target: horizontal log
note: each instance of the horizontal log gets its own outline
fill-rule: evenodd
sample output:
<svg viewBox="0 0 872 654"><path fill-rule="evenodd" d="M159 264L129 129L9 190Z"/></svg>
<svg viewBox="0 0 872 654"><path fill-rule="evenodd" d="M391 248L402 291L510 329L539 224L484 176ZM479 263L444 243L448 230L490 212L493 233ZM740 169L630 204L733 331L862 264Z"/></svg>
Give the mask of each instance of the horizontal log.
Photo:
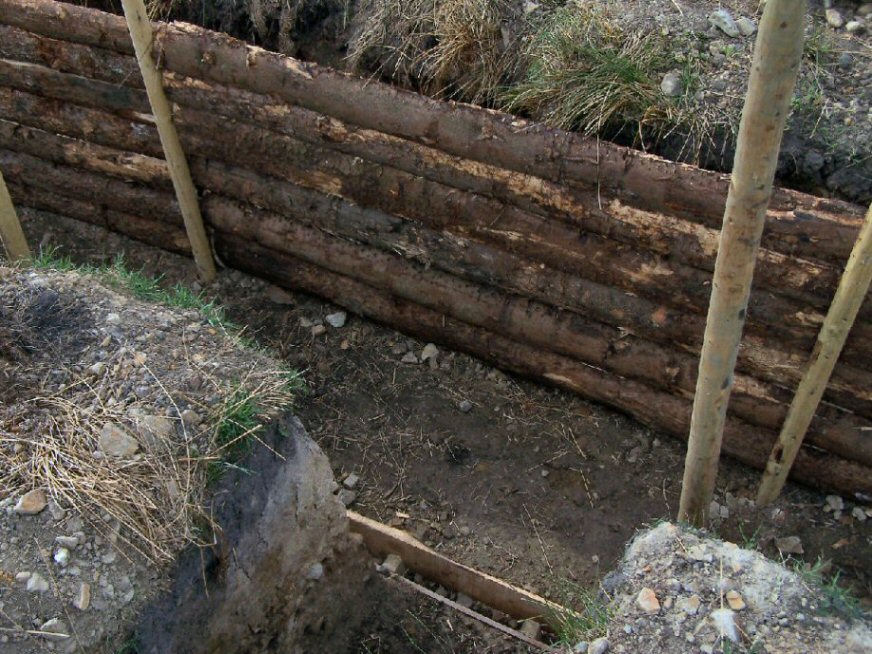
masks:
<svg viewBox="0 0 872 654"><path fill-rule="evenodd" d="M273 207L303 222L321 221L321 226L335 232L343 230L343 224L353 226L346 236L360 238L363 233L354 231L353 224L376 225L376 233L398 223L394 218L363 210L329 197L274 180L270 182L241 169L230 170L224 165L193 160L192 169L198 181L216 192L236 194L256 205ZM657 350L655 357L647 347L630 348L628 339L621 338L621 330L612 330L608 336L601 334L606 325L590 324L579 316L575 320L587 323L568 330L560 342L567 352L594 365L622 366L622 374L643 374L665 388L676 387L689 395L694 391L695 361L669 347L670 355ZM427 234L431 248L443 240L449 248L436 253L436 265L453 274L459 274L478 282L489 283L493 279L475 271L479 264L489 263L492 274L501 272L498 265L502 253L484 250L481 246L439 238L422 230L419 235ZM740 359L740 370L751 369L758 376L769 381L784 382L789 355L785 353L777 367L772 362L777 352L748 338ZM828 392L833 400L854 410L868 411L869 403L858 389L869 389L868 378L864 383L862 373L842 364ZM752 402L738 405L742 414L769 426L781 421L783 408L779 403L775 412L768 412L760 406L760 399L781 395L780 403L785 395L773 389L759 390L749 378L744 386L752 398ZM88 193L116 208L130 212L130 204L116 194L125 194L125 189L113 188L111 193L102 192L90 183ZM597 330L601 332L595 344L588 343L587 351L575 352L577 333L586 334ZM392 252L403 246L402 241L374 239L373 243ZM50 178L46 186L66 194L64 182ZM172 220L179 220L168 195L162 200ZM76 156L78 164L97 158L101 165L114 157ZM150 207L159 206L160 196L151 193L149 197ZM520 269L519 278L535 269L535 265ZM544 336L544 346L548 348L553 336ZM800 375L799 365L794 364L793 376ZM855 429L850 425L843 433L852 434ZM145 189L139 188L136 197L142 198ZM492 315L499 315L500 309L494 306ZM58 172L50 167L50 176Z"/></svg>
<svg viewBox="0 0 872 654"><path fill-rule="evenodd" d="M599 193L582 193L532 176L445 154L436 149L371 130L357 128L307 110L278 103L272 98L228 87L219 87L168 73L167 86L173 101L183 106L205 108L216 114L247 121L300 138L311 144L322 145L458 188L497 199L512 205L633 246L646 248L708 271L713 270L718 231L698 224L653 212L640 210L615 198L602 199ZM788 256L765 248L760 251L754 284L823 310L827 307L838 279L839 269ZM73 50L60 69L85 74L91 67L77 65L88 54L75 52L75 48L85 48L21 32L27 46L6 48L11 54L26 55L47 65L58 65L59 54L66 48ZM208 130L217 119L207 113L194 111L187 121L179 111L176 119ZM52 80L45 80L42 92L64 98L63 89L52 88ZM822 316L806 310L802 315L807 324L822 320ZM872 318L872 303L870 299L861 315ZM40 47L40 39L47 41L51 47ZM119 63L113 67L125 71L125 64ZM774 316L774 325L783 323Z"/></svg>
<svg viewBox="0 0 872 654"><path fill-rule="evenodd" d="M452 230L482 241L495 241L505 249L522 253L532 261L544 259L558 270L573 274L579 271L594 283L587 286L610 287L611 301L590 298L599 306L613 306L620 314L632 299L621 299L620 286L633 294L657 299L656 320L649 319L654 313L629 312L628 316L643 315L642 322L632 323L628 317L617 323L647 337L652 329L659 332L661 340L673 339L698 346L708 299L708 274L686 266L663 262L659 257L595 236L582 237L572 229L548 222L537 215L497 204L481 196L463 193L419 177L311 146L285 136L244 125L232 125L234 145L232 158L249 166L322 191L342 195L358 203L427 222L436 228ZM805 350L811 349L823 314L768 294L758 293L751 296L749 330ZM122 147L138 146L152 153L159 148L156 133L143 124L131 132L130 121L101 112L91 117L85 109L73 106L66 132ZM180 108L176 115L184 144L189 153L227 158L228 146L213 137L218 126L210 123L210 115ZM4 114L57 132L63 127L51 105L28 93L6 90L0 93L0 107L9 112ZM857 365L869 364L872 353L872 326L859 322L846 348L846 356ZM499 230L493 226L493 215L501 215ZM683 288L692 291L683 297L676 291ZM544 269L541 276L551 278L552 270ZM557 305L573 308L558 297ZM684 331L684 335L672 334L673 329ZM781 277L790 278L789 267ZM688 316L686 308L700 315ZM150 132L152 143L144 143Z"/></svg>
<svg viewBox="0 0 872 654"><path fill-rule="evenodd" d="M156 47L159 60L171 71L266 94L274 94L288 102L361 126L430 145L437 142L441 151L590 190L613 191L642 209L671 212L716 228L720 226L728 187L728 176L670 162L651 155L548 128L501 113L458 103L445 103L368 80L361 79L254 47L232 38L191 25L178 23L157 25ZM862 220L862 209L846 203L817 199L794 191L775 190L767 227L767 247L789 254L798 254L804 244L808 253L838 263L845 262ZM17 0L0 0L0 22L50 37L133 54L122 17L45 0L31 0L23 8Z"/></svg>
<svg viewBox="0 0 872 654"><path fill-rule="evenodd" d="M552 353L542 351L476 328L369 286L356 279L341 275L258 245L219 235L216 239L216 247L222 259L247 272L264 277L284 286L320 295L349 310L423 339L434 341L472 354L507 370L561 387L630 414L644 424L685 440L691 412L690 402L665 393L658 393L644 386ZM791 472L793 480L851 496L872 491L872 468L803 447ZM723 452L753 467L762 468L775 437L774 432L753 428L734 418L728 420L725 430Z"/></svg>
<svg viewBox="0 0 872 654"><path fill-rule="evenodd" d="M156 245L166 247L173 244L162 242L162 239L166 239L165 233L161 230L154 230L148 237L146 240ZM58 201L58 207L61 209L68 204L62 199ZM601 396L594 394L592 397L600 401L606 401L603 396ZM244 241L238 238L238 235L234 235L233 238L234 242L243 243ZM178 233L181 239L184 239L184 237L180 227L177 227ZM56 197L51 194L44 194L43 192L43 196L51 198ZM644 387L635 382L631 382L638 388ZM246 243L243 247L248 247L250 246L255 247L250 243ZM541 359L543 353L536 354L534 355ZM26 203L30 202L30 198L26 198L25 201ZM575 388L576 392L580 392L578 388ZM211 212L207 211L207 215L211 214ZM83 213L88 213L86 209ZM90 212L95 214L98 212ZM366 297L364 296L357 296L360 297ZM588 393L588 397L591 397L589 394ZM367 300L368 303L368 297ZM444 324L444 318L443 321Z"/></svg>

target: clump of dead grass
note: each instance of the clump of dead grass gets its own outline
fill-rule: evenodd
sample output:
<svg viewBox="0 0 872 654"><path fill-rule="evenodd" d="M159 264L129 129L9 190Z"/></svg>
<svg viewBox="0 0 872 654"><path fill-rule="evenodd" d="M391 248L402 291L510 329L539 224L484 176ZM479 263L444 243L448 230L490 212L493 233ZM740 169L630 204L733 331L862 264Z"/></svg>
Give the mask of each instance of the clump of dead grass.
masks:
<svg viewBox="0 0 872 654"><path fill-rule="evenodd" d="M629 123L639 126L655 127L675 121L676 107L664 97L659 87L659 74L668 69L671 62L665 58L663 46L655 36L626 33L596 6L570 3L541 19L524 54L526 73L522 81L506 90L503 96L503 107L508 111L525 114L558 128L579 131L591 135Z"/></svg>

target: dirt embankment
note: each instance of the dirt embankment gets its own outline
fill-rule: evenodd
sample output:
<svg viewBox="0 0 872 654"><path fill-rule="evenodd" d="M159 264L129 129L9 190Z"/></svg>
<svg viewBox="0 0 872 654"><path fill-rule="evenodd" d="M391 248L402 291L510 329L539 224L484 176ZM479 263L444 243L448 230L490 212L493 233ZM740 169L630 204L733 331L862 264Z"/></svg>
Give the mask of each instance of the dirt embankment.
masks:
<svg viewBox="0 0 872 654"><path fill-rule="evenodd" d="M405 3L388 0L295 0L287 3L268 0L201 2L192 0L152 0L154 15L188 20L302 58L368 76L373 76L437 97L456 99L519 113L561 128L581 131L676 159L718 170L730 170L761 4L754 0L685 2L671 0L543 1L421 0ZM872 3L811 1L807 24L805 53L777 173L781 184L822 195L832 195L865 204L872 198ZM117 10L115 0L88 2Z"/></svg>

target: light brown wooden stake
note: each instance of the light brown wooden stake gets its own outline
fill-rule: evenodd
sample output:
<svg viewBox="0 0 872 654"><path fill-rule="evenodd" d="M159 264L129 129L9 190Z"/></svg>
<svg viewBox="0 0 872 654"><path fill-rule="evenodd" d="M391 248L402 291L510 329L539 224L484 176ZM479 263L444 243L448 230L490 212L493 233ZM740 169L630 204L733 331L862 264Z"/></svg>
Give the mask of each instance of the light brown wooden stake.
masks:
<svg viewBox="0 0 872 654"><path fill-rule="evenodd" d="M872 205L870 205L863 228L851 254L831 307L822 326L806 371L798 387L779 437L769 457L757 496L757 504L764 505L776 499L781 491L807 431L862 303L872 281Z"/></svg>
<svg viewBox="0 0 872 654"><path fill-rule="evenodd" d="M199 209L197 194L193 184L187 162L173 122L171 109L163 88L161 76L152 57L153 34L143 0L121 0L130 34L166 159L191 246L198 273L202 280L208 282L215 278L216 272L210 246Z"/></svg>
<svg viewBox="0 0 872 654"><path fill-rule="evenodd" d="M10 260L14 262L21 262L29 260L31 255L22 229L3 177L0 172L0 237Z"/></svg>
<svg viewBox="0 0 872 654"><path fill-rule="evenodd" d="M716 479L728 401L733 384L733 375L747 309L756 258L772 188L782 134L788 113L802 53L806 4L804 0L770 0L765 8L756 42L749 86L741 121L734 166L719 245L694 402L678 519L700 527L705 526Z"/></svg>

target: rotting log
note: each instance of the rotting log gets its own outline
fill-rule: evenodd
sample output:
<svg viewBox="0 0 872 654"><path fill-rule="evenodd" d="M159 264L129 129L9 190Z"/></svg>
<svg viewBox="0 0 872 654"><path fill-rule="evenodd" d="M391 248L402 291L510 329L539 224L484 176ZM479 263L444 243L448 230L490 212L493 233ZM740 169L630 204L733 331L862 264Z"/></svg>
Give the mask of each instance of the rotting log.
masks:
<svg viewBox="0 0 872 654"><path fill-rule="evenodd" d="M436 341L496 363L504 369L558 386L626 412L652 428L659 429L686 440L691 408L690 402L669 394L656 392L647 387L552 353L542 351L471 326L369 286L356 279L337 274L259 245L240 242L231 236L220 234L216 236L216 249L222 259L242 270L265 277L287 287L318 294L356 313L424 339ZM872 491L872 468L826 453L803 447L791 474L793 479L821 488L829 488L848 495ZM727 425L723 450L730 456L760 469L775 437L774 432L754 428L732 418Z"/></svg>
<svg viewBox="0 0 872 654"><path fill-rule="evenodd" d="M718 228L725 204L728 176L662 160L654 156L552 129L500 113L458 103L445 103L262 50L222 34L186 24L160 25L156 38L161 59L168 70L266 94L275 94L287 101L335 117L346 122L429 144L437 143L445 152L591 190L598 187L616 192L644 209L667 210ZM862 213L857 207L841 202L817 199L797 192L780 190L774 195L767 233L785 243L787 255L795 252L790 248L803 239L801 225L811 217L815 218L818 256L839 263L845 260L858 231ZM123 20L114 15L46 0L32 0L22 7L18 0L0 0L0 22L50 37L133 54Z"/></svg>
<svg viewBox="0 0 872 654"><path fill-rule="evenodd" d="M660 258L649 253L639 253L625 245L593 235L583 236L573 229L512 207L505 208L482 196L465 194L424 179L332 152L314 149L304 143L266 132L255 134L246 146L229 148L218 140L200 112L177 111L178 122L185 127L181 137L186 148L196 154L227 158L228 149L234 153L234 158L252 167L322 191L345 196L356 202L425 221L440 229L450 229L478 240L495 241L505 249L519 252L534 262L544 259L559 271L581 270L584 276L604 286L621 285L629 292L659 299L656 313L648 313L640 323L626 325L634 331L655 330L664 339L671 338L670 323L698 335L702 330L701 318L688 315L686 309L701 312L708 298L707 273L677 264L666 265ZM815 327L823 317L811 309L768 294L753 295L751 328L765 337L809 349L815 337ZM93 138L95 134L116 146L139 146L153 153L157 146L144 144L147 125L132 129L128 120L100 112L102 119L75 107L70 112L80 119L65 130L79 137ZM22 119L57 131L61 126L52 117L51 107L34 103L34 95L8 90L15 95L0 104ZM868 362L872 349L871 327L859 324L846 352L856 366ZM245 130L254 128L235 126L233 139L245 142ZM623 302L613 300L622 294L620 289L610 289L613 304L620 313ZM18 135L32 151L36 144L30 142L30 131ZM500 228L493 227L492 215L501 215ZM685 310L669 308L677 298ZM689 289L683 300L676 288ZM6 147L16 147L7 136ZM305 164L314 161L313 171ZM557 305L566 305L557 297ZM677 337L680 342L693 342Z"/></svg>
<svg viewBox="0 0 872 654"><path fill-rule="evenodd" d="M201 185L219 192L235 194L256 205L274 207L285 215L293 215L301 222L313 222L312 214L317 214L328 229L338 231L343 223L389 219L390 217L367 212L355 206L292 185L266 181L244 170L228 169L225 165L212 162L208 164L195 160L192 168ZM647 355L637 361L640 372L646 372L666 387L678 387L690 393L687 358L681 365L679 353L657 360ZM863 373L848 366L842 366L839 371L839 379L830 390L830 396L838 403L865 413L870 409L868 401L861 399L869 384ZM743 361L748 358L756 367L751 368L756 375L766 379L768 375L778 373L777 381L782 379L791 363L787 353L778 358L777 351L769 345L748 339ZM161 207L160 196L138 186L134 194L132 188L112 184L110 193L98 191L99 184L86 184L87 192L123 212L137 211L127 199L116 194L133 194L140 203L144 194L151 208ZM614 361L626 360L626 366L632 367L632 356L621 357L620 351L627 346L625 341L611 337L606 340L608 356ZM474 255L469 264L490 262L499 263L501 253L483 251L477 261L474 256L483 246L473 244L461 250L465 255ZM455 274L465 273L477 281L482 281L481 275L473 275L474 265L449 266L441 258L437 265ZM49 167L47 186L63 194L68 193L66 183L57 179L59 169ZM100 171L105 172L105 163L111 156L83 156L79 154L72 159L78 164L86 164L92 159L97 158ZM580 358L596 365L602 365L603 357L601 352L593 356L591 350ZM163 200L164 213L176 220L177 213L164 195ZM754 422L765 420L767 425L775 416L763 410ZM762 409L744 405L741 410L746 416ZM48 153L65 153L72 148L49 148ZM24 140L29 148L38 142L37 138ZM402 243L393 241L387 249L394 250ZM667 338L660 340L670 347L671 336L667 331ZM627 310L624 322L629 323L633 313ZM799 375L798 365L794 364L794 377ZM353 238L362 236L353 232L345 234ZM639 303L626 302L628 310ZM63 177L73 180L76 174L71 173ZM123 177L126 173L123 165L118 172ZM492 272L499 273L499 267L491 265ZM338 223L330 214L342 216ZM760 395L767 398L772 392L764 392ZM23 161L33 163L28 154ZM38 177L42 173L38 171L30 173ZM259 189L260 193L251 193L252 188ZM752 388L752 381L748 380L747 388ZM593 300L604 299L593 295ZM657 309L650 315L658 316ZM640 365L643 360L651 365ZM518 277L523 277L524 267ZM675 325L685 324L678 320ZM42 170L47 170L43 161ZM567 336L566 343L573 339ZM634 354L643 354L637 349ZM652 333L658 335L656 328Z"/></svg>
<svg viewBox="0 0 872 654"><path fill-rule="evenodd" d="M195 109L184 111L182 107L208 107L210 112L229 118L264 124L311 144L346 151L350 154L463 190L470 190L508 204L632 246L639 246L708 271L712 271L718 232L701 225L633 207L617 198L606 198L605 204L597 193L575 191L532 176L445 154L439 150L371 130L359 129L301 108L278 104L270 98L228 87L215 88L200 81L167 74L167 85L172 99L182 106L175 116L190 129L213 133L223 128L220 118ZM755 284L822 310L826 308L834 290L839 272L831 266L786 256L776 251L762 250L759 257L759 273ZM43 70L40 82L33 79L40 72L31 65L20 70L7 70L7 83L32 88L38 84L43 94L58 98L67 98L61 73ZM55 64L61 48L52 40L51 56L33 57L45 63ZM234 124L234 132L243 145L253 126ZM802 318L810 325L824 316L813 311L802 311ZM75 68L75 63L85 56L71 56L65 70ZM100 88L95 95L104 103L107 92ZM863 315L872 317L871 300L863 310ZM778 316L773 316L772 324L783 324ZM22 72L29 75L29 80L18 80ZM699 285L672 284L692 289ZM75 101L85 101L77 91ZM279 140L266 137L266 143Z"/></svg>

